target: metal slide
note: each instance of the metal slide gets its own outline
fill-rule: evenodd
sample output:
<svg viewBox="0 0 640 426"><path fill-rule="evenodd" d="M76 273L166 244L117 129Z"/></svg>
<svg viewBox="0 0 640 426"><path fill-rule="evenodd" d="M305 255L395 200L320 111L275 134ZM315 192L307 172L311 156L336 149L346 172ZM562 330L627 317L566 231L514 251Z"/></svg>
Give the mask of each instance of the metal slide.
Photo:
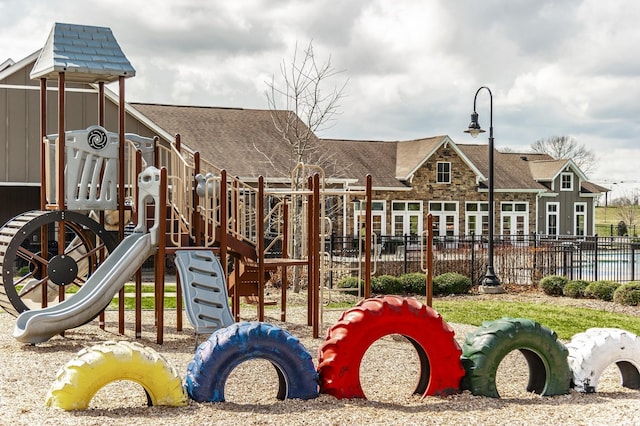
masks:
<svg viewBox="0 0 640 426"><path fill-rule="evenodd" d="M152 234L135 232L123 240L91 276L76 294L56 305L38 310L31 310L21 313L16 321L13 336L20 342L33 344L47 341L52 337L66 330L80 326L94 319L110 302L115 295L138 269L148 257L154 253L156 247L152 242Z"/></svg>

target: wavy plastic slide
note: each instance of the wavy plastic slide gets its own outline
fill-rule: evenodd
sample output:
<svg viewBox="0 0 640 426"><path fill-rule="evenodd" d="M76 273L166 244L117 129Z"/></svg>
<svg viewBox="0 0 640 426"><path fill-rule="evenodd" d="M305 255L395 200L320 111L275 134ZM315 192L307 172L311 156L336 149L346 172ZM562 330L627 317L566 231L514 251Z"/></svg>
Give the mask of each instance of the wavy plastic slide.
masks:
<svg viewBox="0 0 640 426"><path fill-rule="evenodd" d="M94 319L110 302L115 295L153 252L155 248L151 241L151 233L134 233L124 239L91 276L73 297L65 300L58 304L39 310L31 310L23 312L17 319L13 335L20 342L33 344L47 341L52 337L66 330L80 326Z"/></svg>

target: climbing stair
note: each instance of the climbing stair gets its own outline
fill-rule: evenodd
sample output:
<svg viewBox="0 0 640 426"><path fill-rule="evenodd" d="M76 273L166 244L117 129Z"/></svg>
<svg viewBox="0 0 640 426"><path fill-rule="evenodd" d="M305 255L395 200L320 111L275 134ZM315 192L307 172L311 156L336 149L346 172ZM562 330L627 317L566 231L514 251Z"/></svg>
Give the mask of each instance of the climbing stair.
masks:
<svg viewBox="0 0 640 426"><path fill-rule="evenodd" d="M189 320L194 328L197 335L202 334L209 334L221 328L231 325L234 321L229 305L226 285L223 271L220 263L216 256L210 251L202 250L176 250L175 263L181 280L186 312Z"/></svg>
<svg viewBox="0 0 640 426"><path fill-rule="evenodd" d="M259 271L259 265L255 262L244 258L239 262L239 282L236 283L236 274L234 273L229 274L229 291L232 292L237 288L240 296L245 297L245 301L250 304L256 304L259 296L259 280L260 276ZM265 272L264 281L267 281L270 277L270 273L277 271L276 267L270 266L265 264ZM276 302L268 301L264 305L274 305Z"/></svg>

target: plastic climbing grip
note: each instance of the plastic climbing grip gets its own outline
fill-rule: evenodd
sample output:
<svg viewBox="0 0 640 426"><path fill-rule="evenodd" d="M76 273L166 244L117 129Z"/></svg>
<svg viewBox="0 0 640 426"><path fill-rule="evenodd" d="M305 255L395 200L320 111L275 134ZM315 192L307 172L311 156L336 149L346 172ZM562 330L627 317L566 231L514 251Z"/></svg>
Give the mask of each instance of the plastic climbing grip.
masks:
<svg viewBox="0 0 640 426"><path fill-rule="evenodd" d="M609 366L615 363L619 370L623 387L634 389L640 389L640 337L628 331L615 328L590 328L584 332L574 335L567 346L569 352L568 360L573 376L572 385L577 391L589 393L597 391L598 381L603 371Z"/></svg>
<svg viewBox="0 0 640 426"><path fill-rule="evenodd" d="M481 395L498 398L499 394L496 387L496 372L499 365L506 355L515 350L519 350L525 358L529 369L529 376L527 391L547 396L569 393L571 374L567 359L568 350L557 338L556 333L534 321L522 318L504 318L493 321L484 322L475 332L468 334L462 348L463 352L462 361L466 371L463 388L468 389L475 395Z"/></svg>
<svg viewBox="0 0 640 426"><path fill-rule="evenodd" d="M221 402L225 400L224 391L226 381L233 369L243 362L252 359L264 359L270 361L277 371L279 383L278 399L282 400L286 398L310 399L318 396L318 383L317 374L310 354L298 339L282 328L262 322L240 322L214 332L208 340L199 345L192 360L187 367L185 386L190 397L199 402Z"/></svg>
<svg viewBox="0 0 640 426"><path fill-rule="evenodd" d="M396 296L384 296L364 300L342 314L337 323L328 330L325 342L319 347L319 362L320 392L332 395L338 398L365 398L360 381L360 363L368 348L381 337L392 334L399 334L407 338L417 351L420 362L420 377L414 393L424 395L443 395L459 392L461 378L465 375L460 360L461 350L454 338L454 331L436 311L412 298Z"/></svg>
<svg viewBox="0 0 640 426"><path fill-rule="evenodd" d="M187 397L180 378L174 368L170 366L164 357L151 348L142 345L136 342L123 341L119 342L108 341L82 350L59 371L56 379L48 391L46 405L67 410L82 410L87 408L92 398L102 388L113 381L126 380L140 384L146 392L149 405L183 406L187 404Z"/></svg>

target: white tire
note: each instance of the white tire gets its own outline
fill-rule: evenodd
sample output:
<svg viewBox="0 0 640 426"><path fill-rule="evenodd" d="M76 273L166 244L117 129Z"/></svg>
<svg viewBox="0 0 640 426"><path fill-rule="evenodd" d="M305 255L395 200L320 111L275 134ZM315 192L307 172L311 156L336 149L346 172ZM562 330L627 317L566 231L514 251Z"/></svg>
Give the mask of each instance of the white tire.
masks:
<svg viewBox="0 0 640 426"><path fill-rule="evenodd" d="M571 341L566 345L569 352L568 360L573 376L572 384L575 390L587 393L596 392L600 376L605 369L615 363L621 373L622 386L631 389L640 389L640 337L630 332L615 328L590 328L584 332L574 335Z"/></svg>

